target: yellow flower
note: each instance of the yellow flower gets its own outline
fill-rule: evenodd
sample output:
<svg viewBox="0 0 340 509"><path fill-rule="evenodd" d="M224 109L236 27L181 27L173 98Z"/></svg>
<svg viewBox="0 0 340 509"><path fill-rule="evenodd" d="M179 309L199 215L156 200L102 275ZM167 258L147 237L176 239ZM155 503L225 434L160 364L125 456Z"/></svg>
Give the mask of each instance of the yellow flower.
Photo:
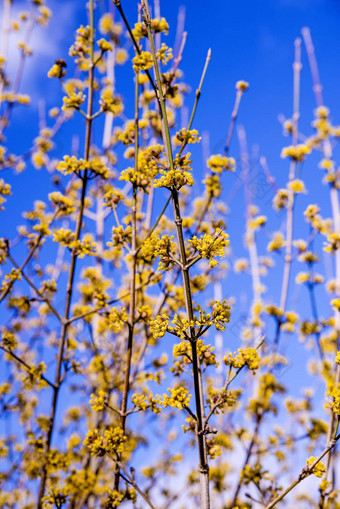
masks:
<svg viewBox="0 0 340 509"><path fill-rule="evenodd" d="M102 38L103 39L98 40L97 43L101 51L104 52L113 50L113 46L109 42Z"/></svg>
<svg viewBox="0 0 340 509"><path fill-rule="evenodd" d="M237 260L236 261L234 264L234 271L238 273L241 272L247 271L249 267L249 263L247 259L245 258L241 258Z"/></svg>
<svg viewBox="0 0 340 509"><path fill-rule="evenodd" d="M168 325L170 320L168 316L164 314L162 315L158 315L155 319L150 322L150 330L152 333L155 340L164 336L167 330Z"/></svg>
<svg viewBox="0 0 340 509"><path fill-rule="evenodd" d="M163 43L162 43L161 47L157 52L157 58L161 61L163 65L173 58L172 49Z"/></svg>
<svg viewBox="0 0 340 509"><path fill-rule="evenodd" d="M63 103L62 110L73 109L79 109L82 104L83 104L85 100L85 96L80 90L77 94L76 92L70 94L69 96L64 96L63 99Z"/></svg>
<svg viewBox="0 0 340 509"><path fill-rule="evenodd" d="M163 32L167 35L169 28L168 22L167 24L165 17L160 19L152 19L151 22L151 29L154 33L158 33ZM145 24L141 22L135 24L134 29L132 30L134 37L138 40L142 38L143 37L147 37L147 30Z"/></svg>
<svg viewBox="0 0 340 509"><path fill-rule="evenodd" d="M135 72L148 70L148 69L152 68L153 64L153 58L151 53L147 51L142 51L141 53L135 56L132 60L133 64L133 68Z"/></svg>
<svg viewBox="0 0 340 509"><path fill-rule="evenodd" d="M298 162L302 162L304 160L305 156L311 152L311 148L307 145L303 144L298 144L300 145L293 145L283 148L281 153L281 157L284 158L289 157L293 160Z"/></svg>
<svg viewBox="0 0 340 509"><path fill-rule="evenodd" d="M191 396L186 388L182 387L176 387L178 388L167 389L170 393L170 397L166 394L164 394L163 399L163 404L165 408L169 406L180 409L181 410L189 405L190 400Z"/></svg>
<svg viewBox="0 0 340 509"><path fill-rule="evenodd" d="M340 311L340 298L336 298L338 299L334 299L331 301L331 305L332 305L334 310Z"/></svg>
<svg viewBox="0 0 340 509"><path fill-rule="evenodd" d="M114 96L111 87L106 87L101 91L100 102L101 107L104 112L109 112L116 116L120 115L123 110L123 104L121 98L118 96Z"/></svg>
<svg viewBox="0 0 340 509"><path fill-rule="evenodd" d="M294 179L288 183L288 187L296 194L302 193L306 193L306 191L303 180L298 179Z"/></svg>
<svg viewBox="0 0 340 509"><path fill-rule="evenodd" d="M187 130L186 128L182 128L181 130L176 133L175 139L175 143L176 145L180 145L185 143L189 143L193 144L194 143L198 143L201 139L198 134L198 130Z"/></svg>
<svg viewBox="0 0 340 509"><path fill-rule="evenodd" d="M254 371L259 368L260 358L257 352L256 348L246 348L244 349L240 348L237 353L235 352L233 356L231 353L223 358L224 363L238 369L246 365L250 369Z"/></svg>
<svg viewBox="0 0 340 509"><path fill-rule="evenodd" d="M273 208L277 210L280 210L288 206L289 200L289 195L287 190L285 189L279 189L273 199Z"/></svg>
<svg viewBox="0 0 340 509"><path fill-rule="evenodd" d="M326 471L326 469L324 465L320 460L313 468L311 472L312 473L317 477L321 478L324 474ZM311 466L317 458L316 458L312 456L310 458L306 460L306 466L310 468Z"/></svg>
<svg viewBox="0 0 340 509"><path fill-rule="evenodd" d="M216 230L215 235L205 234L198 238L195 236L191 238L188 242L192 248L196 250L202 258L208 259L211 266L215 266L218 262L212 258L217 256L221 257L225 257L225 249L229 244L228 235L221 230L220 231Z"/></svg>
<svg viewBox="0 0 340 509"><path fill-rule="evenodd" d="M282 234L279 232L277 232L273 234L273 238L272 239L269 243L267 247L267 250L270 251L278 251L286 244Z"/></svg>
<svg viewBox="0 0 340 509"><path fill-rule="evenodd" d="M327 241L325 244L324 251L331 253L334 253L340 246L340 235L336 233L333 233L329 235L328 234Z"/></svg>
<svg viewBox="0 0 340 509"><path fill-rule="evenodd" d="M236 164L234 159L232 158L228 158L219 154L215 155L212 155L207 161L207 165L211 170L212 172L217 173L222 173L223 170L226 170L234 172L235 170L235 166Z"/></svg>
<svg viewBox="0 0 340 509"><path fill-rule="evenodd" d="M48 72L48 77L55 77L60 79L63 78L66 74L66 69L65 69L67 66L65 61L61 59L58 59Z"/></svg>
<svg viewBox="0 0 340 509"><path fill-rule="evenodd" d="M296 277L295 280L296 283L299 284L305 283L310 281L311 275L309 272L299 272Z"/></svg>
<svg viewBox="0 0 340 509"><path fill-rule="evenodd" d="M90 399L90 404L93 410L97 412L103 410L105 406L106 395L105 391L99 389L97 397L95 394L91 394Z"/></svg>
<svg viewBox="0 0 340 509"><path fill-rule="evenodd" d="M243 92L245 92L249 87L249 83L245 81L241 80L237 81L235 86L236 90Z"/></svg>

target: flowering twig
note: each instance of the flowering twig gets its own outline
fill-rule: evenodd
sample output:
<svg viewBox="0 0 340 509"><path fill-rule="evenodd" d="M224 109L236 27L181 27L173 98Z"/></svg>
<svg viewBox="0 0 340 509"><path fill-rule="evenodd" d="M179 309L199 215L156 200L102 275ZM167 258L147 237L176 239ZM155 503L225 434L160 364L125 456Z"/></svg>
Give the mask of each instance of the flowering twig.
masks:
<svg viewBox="0 0 340 509"><path fill-rule="evenodd" d="M47 458L50 450L57 408L58 399L62 375L61 371L69 323L69 319L77 257L77 253L74 247L72 252L66 292L66 299L62 327L60 337L58 352L53 395L48 429L45 447L45 456L46 460L42 468L42 474L38 498L37 509L42 509L42 500L44 495L47 477ZM89 6L90 22L90 59L89 66L88 97L85 141L84 156L85 162L89 160L90 153L92 126L92 119L94 84L94 0L90 0ZM87 170L85 168L82 182L81 195L76 227L75 238L76 243L80 239L85 205L85 201L88 178Z"/></svg>
<svg viewBox="0 0 340 509"><path fill-rule="evenodd" d="M202 509L210 509L209 483L209 470L207 456L206 440L203 433L204 409L202 379L202 375L197 352L197 348L194 327L190 326L190 339L192 350L193 371L194 381L197 423L197 435L200 463L200 469L201 503ZM174 163L168 122L160 75L151 28L151 22L147 0L142 0L143 17L146 27L151 51L153 59L157 85L157 92L160 106L160 110L164 131L167 158L170 171L174 171ZM186 306L187 315L189 323L193 323L193 306L191 292L189 271L186 267L187 262L186 255L178 193L177 189L173 186L172 191L172 198L179 251L182 265L181 269L183 281Z"/></svg>
<svg viewBox="0 0 340 509"><path fill-rule="evenodd" d="M302 481L313 473L313 470L315 467L322 459L325 456L333 449L337 442L340 438L340 435L337 435L330 441L328 445L318 457L314 460L312 464L304 468L299 476L296 480L277 497L270 503L266 507L265 509L271 509L276 506L278 502L279 502Z"/></svg>

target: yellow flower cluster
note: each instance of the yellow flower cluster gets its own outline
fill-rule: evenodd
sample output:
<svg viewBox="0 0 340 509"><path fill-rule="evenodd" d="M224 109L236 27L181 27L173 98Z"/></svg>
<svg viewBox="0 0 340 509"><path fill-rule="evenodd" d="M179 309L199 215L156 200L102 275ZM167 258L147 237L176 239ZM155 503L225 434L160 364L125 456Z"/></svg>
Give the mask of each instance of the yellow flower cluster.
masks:
<svg viewBox="0 0 340 509"><path fill-rule="evenodd" d="M153 64L153 58L151 53L147 51L142 51L132 59L133 64L133 68L136 73L140 71L144 71L149 69L152 68Z"/></svg>
<svg viewBox="0 0 340 509"><path fill-rule="evenodd" d="M122 453L125 450L127 438L123 431L120 427L115 427L104 430L104 436L100 434L99 429L91 430L89 431L83 443L90 451L92 456L104 456L107 452L109 455Z"/></svg>
<svg viewBox="0 0 340 509"><path fill-rule="evenodd" d="M102 89L100 97L100 104L102 111L107 113L109 112L116 116L120 115L123 111L123 105L122 101L120 97L113 94L111 87L106 87Z"/></svg>
<svg viewBox="0 0 340 509"><path fill-rule="evenodd" d="M75 211L76 209L71 199L65 196L60 192L53 192L48 195L51 202L57 207L59 212L60 212L64 215L68 215Z"/></svg>
<svg viewBox="0 0 340 509"><path fill-rule="evenodd" d="M268 243L267 248L268 251L280 251L281 248L285 246L285 244L286 244L282 234L279 232L277 232L273 234L272 240Z"/></svg>
<svg viewBox="0 0 340 509"><path fill-rule="evenodd" d="M151 22L151 29L154 33L158 33L163 32L166 34L168 33L169 27L168 23L167 23L165 18L164 17L160 19L152 19ZM140 23L136 23L132 32L136 40L140 40L143 37L147 37L147 30L145 24L146 23L138 22Z"/></svg>
<svg viewBox="0 0 340 509"><path fill-rule="evenodd" d="M58 59L48 72L47 76L51 78L53 77L61 79L62 78L66 75L66 69L65 69L67 66L65 61L61 59Z"/></svg>
<svg viewBox="0 0 340 509"><path fill-rule="evenodd" d="M152 392L151 392L147 395L134 393L132 397L132 402L138 409L143 410L149 408L153 413L157 414L161 412L161 407L163 404L162 399L161 397L157 395L154 397Z"/></svg>
<svg viewBox="0 0 340 509"><path fill-rule="evenodd" d="M257 352L256 348L243 348L238 349L238 353L235 352L233 356L231 353L223 358L224 363L238 369L246 366L254 372L259 366L261 360Z"/></svg>
<svg viewBox="0 0 340 509"><path fill-rule="evenodd" d="M84 258L86 255L90 256L94 256L96 253L97 244L93 241L90 235L85 235L82 240L79 240L72 242L71 246L73 249L74 254L80 258Z"/></svg>
<svg viewBox="0 0 340 509"><path fill-rule="evenodd" d="M295 280L297 284L308 283L315 284L319 284L323 282L324 280L323 276L319 274L312 274L309 272L299 272L297 275Z"/></svg>
<svg viewBox="0 0 340 509"><path fill-rule="evenodd" d="M333 234L328 235L327 239L327 243L325 243L324 251L331 253L333 253L340 248L340 235L336 233L331 233Z"/></svg>
<svg viewBox="0 0 340 509"><path fill-rule="evenodd" d="M150 322L150 330L153 334L153 338L156 339L163 337L167 331L168 325L170 320L168 316L165 314L161 314L163 315L158 315L155 319Z"/></svg>
<svg viewBox="0 0 340 509"><path fill-rule="evenodd" d="M127 312L125 308L121 308L119 311L115 308L114 308L110 311L109 318L109 328L115 332L120 332L124 324L128 322L128 317Z"/></svg>
<svg viewBox="0 0 340 509"><path fill-rule="evenodd" d="M6 91L0 95L0 100L1 102L5 102L5 101L12 104L16 103L24 105L29 105L30 103L30 98L28 95L24 94L15 94L14 92L10 91Z"/></svg>
<svg viewBox="0 0 340 509"><path fill-rule="evenodd" d="M68 494L61 491L61 490L54 488L49 489L46 494L42 499L43 504L43 508L45 508L52 505L55 507L62 507L67 502Z"/></svg>
<svg viewBox="0 0 340 509"><path fill-rule="evenodd" d="M287 189L279 189L276 193L273 199L273 208L277 210L282 210L282 209L287 207L289 202L289 195Z"/></svg>
<svg viewBox="0 0 340 509"><path fill-rule="evenodd" d="M190 187L194 184L194 179L189 171L183 170L178 168L173 170L160 170L161 177L154 181L153 187L157 188L161 187L165 187L169 189L174 188L178 190L182 187L186 185Z"/></svg>
<svg viewBox="0 0 340 509"><path fill-rule="evenodd" d="M311 148L307 145L303 144L299 144L297 145L293 145L283 148L281 153L281 157L284 158L290 157L293 161L301 162L305 159L306 155L310 153L311 152Z"/></svg>
<svg viewBox="0 0 340 509"><path fill-rule="evenodd" d="M320 461L313 467L312 472L315 476L320 478L325 474L326 470L324 464ZM306 467L308 468L312 467L311 466L317 458L312 456L306 460Z"/></svg>
<svg viewBox="0 0 340 509"><path fill-rule="evenodd" d="M207 160L207 164L208 168L210 168L213 173L222 173L222 171L230 171L234 172L236 164L234 158L228 158L228 157L217 154L218 155L213 155Z"/></svg>
<svg viewBox="0 0 340 509"><path fill-rule="evenodd" d="M176 133L175 140L174 140L176 145L186 144L189 143L191 144L200 142L201 138L200 136L199 138L198 131L196 130L189 130L185 128L182 128L181 130Z"/></svg>
<svg viewBox="0 0 340 509"><path fill-rule="evenodd" d="M107 242L107 245L113 247L125 244L129 242L131 242L132 234L132 230L131 226L127 226L125 229L121 224L119 227L113 227L112 230L112 241Z"/></svg>
<svg viewBox="0 0 340 509"><path fill-rule="evenodd" d="M46 371L47 367L45 363L44 362L40 362L37 366L31 366L28 370L27 375L23 377L23 383L27 389L31 389L36 386L38 390L44 387L46 387L46 383L42 378L43 375Z"/></svg>
<svg viewBox="0 0 340 509"><path fill-rule="evenodd" d="M4 239L2 238L0 238L0 264L4 264L6 262L7 254L7 245Z"/></svg>
<svg viewBox="0 0 340 509"><path fill-rule="evenodd" d="M220 196L222 189L222 187L220 177L218 174L211 174L206 177L203 181L206 187L206 191L208 195L208 196L213 197L211 198Z"/></svg>
<svg viewBox="0 0 340 509"><path fill-rule="evenodd" d="M257 216L250 218L248 222L248 228L251 230L256 231L261 227L265 225L267 221L267 217L263 215L257 215Z"/></svg>
<svg viewBox="0 0 340 509"><path fill-rule="evenodd" d="M221 456L222 453L220 445L216 443L216 438L214 437L210 437L206 439L207 452L208 456L212 459L213 459L217 456Z"/></svg>
<svg viewBox="0 0 340 509"><path fill-rule="evenodd" d="M59 162L56 168L58 170L65 175L71 174L74 173L78 173L86 169L86 163L87 162L82 159L78 159L74 156L71 157L67 155L63 157L64 160Z"/></svg>
<svg viewBox="0 0 340 509"><path fill-rule="evenodd" d="M221 302L216 301L212 303L212 320L217 331L218 330L222 331L226 330L224 325L225 323L229 323L230 319L230 305L226 302L228 301L224 300Z"/></svg>
<svg viewBox="0 0 340 509"><path fill-rule="evenodd" d="M157 59L164 65L170 60L173 58L172 48L170 48L163 42L160 49L157 52Z"/></svg>
<svg viewBox="0 0 340 509"><path fill-rule="evenodd" d="M148 237L143 243L141 249L141 253L144 259L149 262L153 262L151 261L159 255L160 259L158 270L166 270L170 267L173 262L172 257L176 246L172 239L175 238L172 236L164 235L160 238L153 236Z"/></svg>
<svg viewBox="0 0 340 509"><path fill-rule="evenodd" d="M213 354L214 348L210 344L206 345L203 340L199 339L196 342L197 349L197 353L201 364L212 365L216 365L216 358L214 352ZM192 351L190 341L185 340L180 343L173 346L173 355L175 359L182 357L184 364L189 364L193 361L191 357Z"/></svg>
<svg viewBox="0 0 340 509"><path fill-rule="evenodd" d="M243 483L247 485L252 482L256 483L257 484L263 479L264 479L267 472L263 470L260 464L256 462L256 464L252 466L248 464L246 464L241 472L240 478Z"/></svg>
<svg viewBox="0 0 340 509"><path fill-rule="evenodd" d="M168 327L168 331L174 334L182 339L188 339L187 331L189 327L193 327L194 323L189 321L186 317L175 314L173 319L172 322L174 326L175 327Z"/></svg>
<svg viewBox="0 0 340 509"><path fill-rule="evenodd" d="M165 408L169 406L175 408L177 408L181 410L189 405L190 400L191 396L186 388L182 387L178 387L176 388L168 389L170 396L164 394L163 404Z"/></svg>
<svg viewBox="0 0 340 509"><path fill-rule="evenodd" d="M213 258L217 256L224 258L225 254L225 249L229 244L228 235L221 230L216 230L215 235L205 234L198 238L195 236L187 242L192 245L190 246L197 251L201 257L209 260L209 264L213 267L219 263Z"/></svg>
<svg viewBox="0 0 340 509"><path fill-rule="evenodd" d="M116 490L109 490L107 493L107 497L105 501L105 509L114 509L118 507L123 501L132 501L133 504L135 504L137 500L137 495L136 490L132 487L127 486L123 493Z"/></svg>
<svg viewBox="0 0 340 509"><path fill-rule="evenodd" d="M63 246L71 248L73 245L75 237L75 235L71 230L59 229L53 231L53 241L56 242L60 243L61 246Z"/></svg>
<svg viewBox="0 0 340 509"><path fill-rule="evenodd" d="M122 180L134 183L148 193L149 188L152 181L159 172L158 165L162 164L163 150L163 145L152 145L144 149L140 149L138 153L138 168L136 172L134 168L128 168L121 172L120 180Z"/></svg>
<svg viewBox="0 0 340 509"><path fill-rule="evenodd" d="M75 57L75 61L83 71L87 69L87 59L90 53L91 39L91 26L86 26L81 25L76 32L76 39L74 44L70 47L69 52L69 56Z"/></svg>
<svg viewBox="0 0 340 509"><path fill-rule="evenodd" d="M11 188L10 184L4 183L6 182L2 179L0 179L0 210L4 210L4 208L2 205L6 202L6 198L3 197L8 196L12 194L11 192Z"/></svg>
<svg viewBox="0 0 340 509"><path fill-rule="evenodd" d="M62 173L66 175L74 173L78 175L82 171L87 170L91 170L94 174L98 175L104 179L108 178L109 174L109 171L105 164L100 157L93 158L91 161L86 161L83 159L78 159L74 156L67 156L67 155L63 157L63 161L59 162L56 168Z"/></svg>
<svg viewBox="0 0 340 509"><path fill-rule="evenodd" d="M90 400L90 404L93 410L97 412L103 410L105 406L106 398L106 392L102 390L98 390L98 395L92 394L91 393Z"/></svg>
<svg viewBox="0 0 340 509"><path fill-rule="evenodd" d="M123 501L125 497L124 494L116 490L111 490L107 492L107 496L105 502L105 509L114 509L118 507Z"/></svg>
<svg viewBox="0 0 340 509"><path fill-rule="evenodd" d="M67 96L63 96L63 103L62 110L65 110L80 109L80 107L84 102L86 97L80 90L78 93L74 92Z"/></svg>
<svg viewBox="0 0 340 509"><path fill-rule="evenodd" d="M240 80L236 82L235 86L236 90L243 92L245 92L249 87L249 83L243 80Z"/></svg>
<svg viewBox="0 0 340 509"><path fill-rule="evenodd" d="M289 189L295 194L306 193L306 191L303 180L297 179L292 179L288 184Z"/></svg>
<svg viewBox="0 0 340 509"><path fill-rule="evenodd" d="M113 48L112 44L108 42L108 41L103 38L102 38L98 40L97 43L102 53L106 52L107 51L112 51L113 49Z"/></svg>
<svg viewBox="0 0 340 509"><path fill-rule="evenodd" d="M3 330L2 328L1 339L3 347L9 350L13 350L17 345L17 340L14 334L9 330L5 328Z"/></svg>
<svg viewBox="0 0 340 509"><path fill-rule="evenodd" d="M332 398L332 402L327 404L326 403L326 408L330 408L332 412L339 416L340 416L340 385L339 383L336 387L332 384L330 384L327 390L326 395Z"/></svg>

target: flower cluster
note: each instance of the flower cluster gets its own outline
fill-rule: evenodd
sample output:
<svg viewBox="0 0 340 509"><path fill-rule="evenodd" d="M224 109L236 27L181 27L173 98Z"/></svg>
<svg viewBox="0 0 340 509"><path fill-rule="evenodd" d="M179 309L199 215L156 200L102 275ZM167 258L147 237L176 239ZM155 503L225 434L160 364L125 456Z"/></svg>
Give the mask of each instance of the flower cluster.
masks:
<svg viewBox="0 0 340 509"><path fill-rule="evenodd" d="M87 446L90 451L92 456L104 456L106 453L111 455L121 453L125 450L126 446L127 438L123 431L120 427L112 427L114 428L109 428L104 431L104 435L102 435L98 429L93 430L88 432L86 437L83 443Z"/></svg>
<svg viewBox="0 0 340 509"><path fill-rule="evenodd" d="M228 157L217 154L218 155L213 155L207 160L207 164L208 168L210 168L213 173L221 173L224 171L230 171L234 172L236 164L234 159L232 158L228 158Z"/></svg>
<svg viewBox="0 0 340 509"><path fill-rule="evenodd" d="M257 352L256 348L249 348L251 347L242 349L242 348L238 349L238 353L235 352L233 356L231 353L223 358L224 363L238 369L243 368L241 367L246 366L255 373L255 371L259 368L260 362L260 358Z"/></svg>
<svg viewBox="0 0 340 509"><path fill-rule="evenodd" d="M158 19L156 18L150 20L150 25L152 32L156 33L160 33L163 32L167 34L169 30L169 26L165 18ZM139 40L144 37L147 37L148 33L146 28L145 23L139 22L140 23L136 23L132 32L136 40Z"/></svg>
<svg viewBox="0 0 340 509"><path fill-rule="evenodd" d="M188 241L191 247L197 251L201 257L209 260L209 264L213 267L219 263L213 258L217 256L224 258L225 254L225 249L229 244L228 235L221 230L216 230L215 235L205 234L198 238L197 236L191 237L193 238Z"/></svg>
<svg viewBox="0 0 340 509"><path fill-rule="evenodd" d="M176 246L172 239L175 238L172 236L164 235L160 238L153 236L148 237L143 243L141 249L141 253L144 259L149 262L153 262L151 261L159 255L160 260L158 270L168 270L173 263L173 254L175 250Z"/></svg>
<svg viewBox="0 0 340 509"><path fill-rule="evenodd" d="M315 476L320 478L325 474L326 470L325 466L324 465L320 460L313 468L311 471ZM312 456L306 460L306 467L307 467L309 471L311 467L316 460L317 458Z"/></svg>
<svg viewBox="0 0 340 509"><path fill-rule="evenodd" d="M282 158L286 158L288 157L297 162L302 162L305 158L307 154L310 154L311 150L310 146L304 144L301 144L297 145L293 145L286 147L282 149L281 156Z"/></svg>
<svg viewBox="0 0 340 509"><path fill-rule="evenodd" d="M182 387L178 387L176 388L168 389L170 396L164 394L163 400L163 404L165 408L169 406L175 408L182 410L184 407L188 407L190 400L191 396L186 388Z"/></svg>
<svg viewBox="0 0 340 509"><path fill-rule="evenodd" d="M141 51L139 54L134 57L132 61L133 63L133 68L135 72L144 71L149 69L152 68L153 64L153 58L151 53L147 51Z"/></svg>
<svg viewBox="0 0 340 509"><path fill-rule="evenodd" d="M150 322L150 331L152 332L154 339L157 339L163 337L167 331L168 326L170 319L167 315L163 314L162 315L158 315L155 319Z"/></svg>

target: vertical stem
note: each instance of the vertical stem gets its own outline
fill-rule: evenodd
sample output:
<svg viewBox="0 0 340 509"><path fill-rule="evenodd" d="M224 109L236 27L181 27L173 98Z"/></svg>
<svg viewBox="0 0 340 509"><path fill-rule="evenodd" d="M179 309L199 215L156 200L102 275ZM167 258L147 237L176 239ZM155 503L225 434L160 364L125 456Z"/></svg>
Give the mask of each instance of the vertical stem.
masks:
<svg viewBox="0 0 340 509"><path fill-rule="evenodd" d="M209 468L207 458L206 438L204 434L204 405L202 375L199 360L197 353L197 347L194 326L189 327L190 340L192 351L192 358L195 398L197 422L197 436L199 456L200 489L201 509L210 509L209 480ZM160 108L160 112L164 129L163 130L165 141L169 169L174 171L174 165L171 141L164 96L163 94L160 75L151 28L151 23L147 0L142 0L143 17L147 30L150 47L153 58L157 87L157 91ZM171 189L174 214L174 221L176 226L177 240L178 247L180 252L181 267L185 297L187 318L191 324L193 320L193 305L191 292L189 270L186 266L187 264L181 214L179 202L178 190L174 187Z"/></svg>
<svg viewBox="0 0 340 509"><path fill-rule="evenodd" d="M50 450L57 409L58 398L61 385L61 371L69 323L68 322L73 291L77 257L75 249L73 249L71 259L66 292L66 300L62 325L58 352L54 386L49 423L46 440L44 457L45 461L42 470L42 474L38 498L37 509L42 509L42 500L45 490L47 478L47 473L48 457ZM89 8L90 10L90 24L91 30L89 76L88 98L85 139L84 158L88 162L90 151L92 124L93 94L94 70L93 58L94 56L93 48L94 40L94 21L93 14L94 6L93 4L94 0L90 0ZM88 176L86 169L82 178L82 186L80 204L77 220L75 236L75 241L80 240L85 204L85 200Z"/></svg>
<svg viewBox="0 0 340 509"><path fill-rule="evenodd" d="M129 312L128 335L126 349L126 368L125 372L123 393L121 405L121 420L120 425L125 433L128 396L130 388L130 378L132 358L135 317L136 299L136 271L137 249L137 217L136 213L137 205L137 185L135 181L133 184L133 203L131 211L132 217L132 241L130 255L131 259L130 278L130 301ZM137 71L135 78L135 117L134 121L135 135L134 171L137 175L138 169L139 132L138 126L139 114L139 76ZM115 473L115 490L119 488L119 475L120 470L118 464Z"/></svg>
<svg viewBox="0 0 340 509"><path fill-rule="evenodd" d="M285 261L284 268L280 302L280 309L285 312L287 303L289 284L290 280L292 256L293 229L295 196L292 189L288 189L287 221ZM295 57L293 67L294 72L293 83L293 135L292 137L293 145L297 144L298 131L299 109L300 83L301 59L301 39L297 38L295 41ZM289 183L295 178L296 166L296 161L292 160L290 164L289 179ZM277 349L280 336L280 328L279 330L279 334L277 334L274 346L275 350Z"/></svg>

